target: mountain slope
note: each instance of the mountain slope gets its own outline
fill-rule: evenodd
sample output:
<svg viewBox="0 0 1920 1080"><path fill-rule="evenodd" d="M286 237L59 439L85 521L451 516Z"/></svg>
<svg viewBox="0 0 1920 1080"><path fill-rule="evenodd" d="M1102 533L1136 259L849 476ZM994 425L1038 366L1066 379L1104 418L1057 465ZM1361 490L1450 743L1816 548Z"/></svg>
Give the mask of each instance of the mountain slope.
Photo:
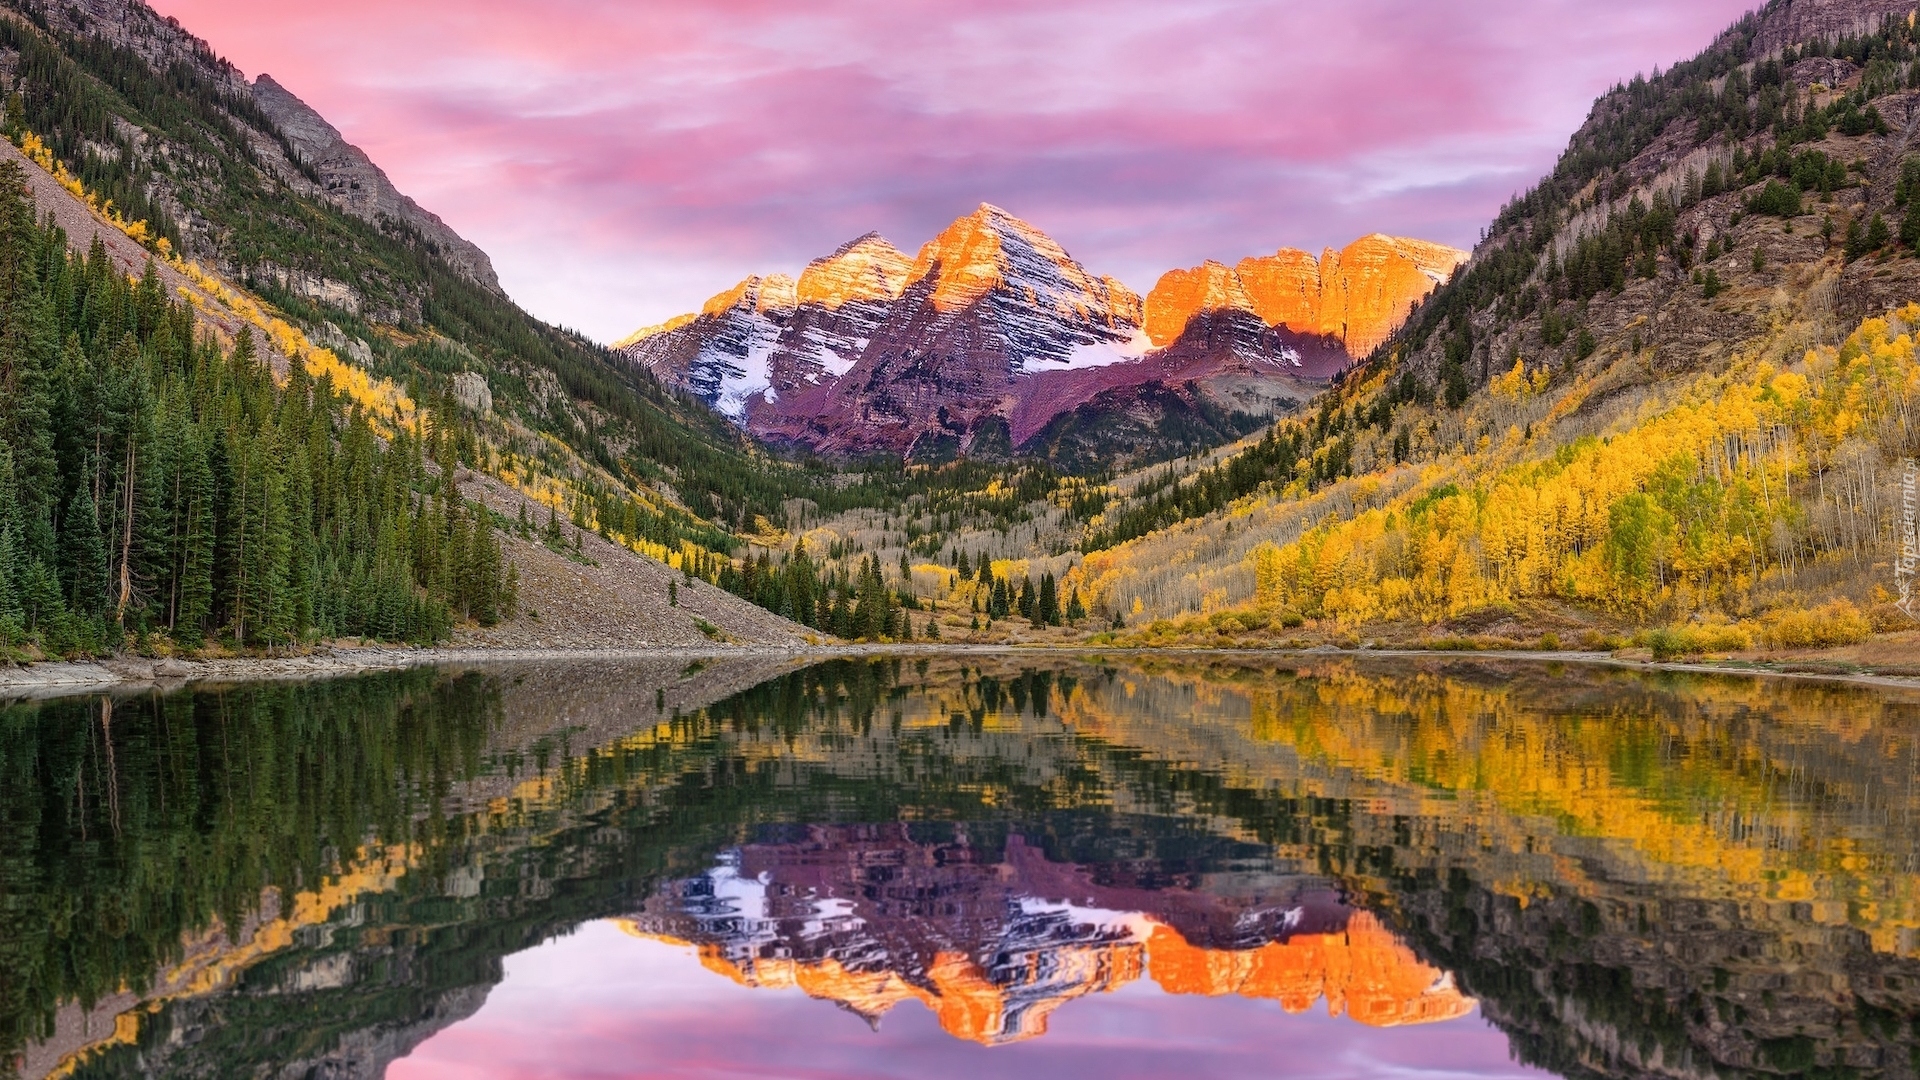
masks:
<svg viewBox="0 0 1920 1080"><path fill-rule="evenodd" d="M839 455L887 454L934 462L960 455L1038 454L1074 470L1125 466L1231 442L1272 416L1291 411L1398 322L1465 255L1433 245L1374 236L1322 261L1299 255L1290 275L1275 269L1290 253L1242 263L1260 298L1250 297L1235 272L1219 268L1217 289L1176 271L1145 301L1116 280L1093 275L1040 230L998 208L984 205L928 242L913 259L872 233L809 266L796 283L782 276L751 278L708 302L702 312L638 332L617 348L634 363L690 393L765 442Z"/></svg>
<svg viewBox="0 0 1920 1080"><path fill-rule="evenodd" d="M1920 54L1906 3L1787 3L1781 0L1740 21L1698 58L1604 95L1550 177L1502 211L1470 265L1325 399L1312 423L1282 423L1277 437L1164 496L1153 533L1091 556L1079 583L1108 612L1143 618L1246 612L1245 627L1305 618L1329 628L1417 640L1439 626L1527 641L1547 630L1597 637L1671 627L1659 647L1685 649L1828 643L1913 624L1895 610L1901 462L1920 453L1920 384L1910 339L1920 312L1903 306L1920 295L1920 215L1910 212L1920 181L1911 136L1920 122ZM1165 625L1170 634L1217 630L1204 619ZM1095 535L1136 507L1115 503Z"/></svg>
<svg viewBox="0 0 1920 1080"><path fill-rule="evenodd" d="M77 6L10 0L0 7L0 67L12 73L14 127L35 133L88 188L213 274L253 292L310 335L360 341L369 371L407 385L423 405L451 396L457 379L485 381L499 426L483 436L522 448L551 435L567 461L537 459L555 482L633 495L707 519L773 516L805 480L754 458L729 429L619 365L593 344L537 321L454 263L457 236L426 237L415 224L380 210L388 196L329 194L320 166L307 159L301 144L354 158L365 156L332 142L328 125L307 113L293 117L293 135L278 126L260 103L275 96L214 55L206 44L136 0L92 0Z"/></svg>
<svg viewBox="0 0 1920 1080"><path fill-rule="evenodd" d="M395 188L384 172L359 148L346 142L338 130L291 92L264 73L250 86L255 101L291 144L299 164L316 172L326 198L360 219L379 226L382 217L395 220L418 232L448 264L475 282L495 292L502 291L488 255Z"/></svg>
<svg viewBox="0 0 1920 1080"><path fill-rule="evenodd" d="M496 291L485 256L402 196L325 122L264 80L253 85L178 25L129 0L93 0L50 8L23 2L0 5L0 73L7 95L5 133L35 160L25 165L40 212L52 211L78 252L99 235L104 245L85 273L140 273L149 259L161 296L190 299L194 318L224 352L249 333L279 381L298 368L343 392L342 406L383 435L412 437L418 488L448 498L453 490L433 479L465 466L496 476L532 507L537 522L554 516L616 540L623 559L650 559L639 576L652 582L632 603L653 606L685 557L724 559L738 544L723 525L782 515L787 498L815 490L815 475L757 457L730 428L608 359L603 350L529 317ZM713 615L720 633L759 641L762 617L723 597L741 616ZM88 493L99 503L115 488L138 493L125 459ZM261 624L218 617L207 632L251 644ZM29 440L41 437L38 420L10 415L25 396L1 400L9 427ZM47 638L30 615L29 639L65 652L87 636ZM50 352L8 372L54 371L61 358ZM69 493L57 490L33 512L56 519ZM122 612L152 584L136 577L120 591ZM88 363L107 365L114 342L87 342ZM35 558L54 559L66 539L51 547L37 541ZM147 435L136 430L129 443L145 463ZM139 533L150 509L137 505L129 516ZM115 551L111 566L133 568L141 563ZM689 616L679 634L706 641ZM19 523L26 535L41 535L38 517Z"/></svg>

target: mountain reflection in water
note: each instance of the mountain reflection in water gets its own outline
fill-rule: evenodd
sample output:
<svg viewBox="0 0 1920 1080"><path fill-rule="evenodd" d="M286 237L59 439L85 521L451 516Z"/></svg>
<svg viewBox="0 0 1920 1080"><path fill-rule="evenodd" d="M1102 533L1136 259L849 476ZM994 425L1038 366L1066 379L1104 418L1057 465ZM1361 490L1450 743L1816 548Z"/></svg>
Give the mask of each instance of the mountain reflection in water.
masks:
<svg viewBox="0 0 1920 1080"><path fill-rule="evenodd" d="M669 884L623 927L637 935L698 945L703 965L747 986L802 989L811 996L831 1000L874 1022L899 1003L917 1001L936 1014L944 1031L989 1046L1045 1034L1048 1014L1073 997L1115 990L1147 973L1167 993L1268 998L1299 1014L1324 997L1330 1010L1378 1027L1456 1019L1474 1009L1446 975L1422 963L1368 913L1347 907L1329 881L1254 874L1189 875L1154 882L1128 867L1091 869L1052 861L1017 834L1008 837L999 861L983 860L962 833L942 842L917 842L906 826L816 827L796 842L755 844L727 852L707 874Z"/></svg>
<svg viewBox="0 0 1920 1080"><path fill-rule="evenodd" d="M1027 1054L1075 1014L1147 993L1208 1008L1225 1033L1240 1001L1297 1014L1323 1000L1351 1045L1427 1032L1436 1048L1489 1020L1518 1061L1569 1076L1914 1076L1920 1005L1920 697L1902 691L1467 660L1086 660L961 657L776 666L772 661L498 666L283 687L17 703L0 710L0 1049L22 1075L372 1077L419 1048L407 1076L498 1022L486 1001L522 956L549 956L580 927L607 926L695 950L708 980L751 988L730 1009L787 1009L781 988L834 1003L873 1024L908 1003L955 1039ZM1137 1029L1074 1046L1145 1054L1154 1038ZM1248 1047L1238 1059L1189 1060L1195 1075L1242 1071ZM1285 1070L1290 1035L1274 1026L1268 1065ZM798 1043L843 1038L825 1016ZM563 1011L567 986L544 992Z"/></svg>

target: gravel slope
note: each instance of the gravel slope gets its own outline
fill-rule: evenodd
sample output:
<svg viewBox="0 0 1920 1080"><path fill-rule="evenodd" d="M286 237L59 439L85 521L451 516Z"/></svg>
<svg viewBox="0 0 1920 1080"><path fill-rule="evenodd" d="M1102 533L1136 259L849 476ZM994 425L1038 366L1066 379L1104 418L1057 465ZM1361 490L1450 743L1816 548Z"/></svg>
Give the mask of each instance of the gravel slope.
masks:
<svg viewBox="0 0 1920 1080"><path fill-rule="evenodd" d="M493 628L457 631L454 644L500 648L628 649L654 647L709 647L719 644L794 646L825 642L825 637L702 582L690 583L668 566L587 533L581 536L581 553L591 566L552 551L537 541L522 541L500 533L504 549L520 576L520 615ZM525 503L530 520L544 522L548 512L497 479L463 470L455 478L462 493L513 519ZM700 618L719 630L719 636L709 636L697 623ZM678 607L670 604L669 583L677 583Z"/></svg>

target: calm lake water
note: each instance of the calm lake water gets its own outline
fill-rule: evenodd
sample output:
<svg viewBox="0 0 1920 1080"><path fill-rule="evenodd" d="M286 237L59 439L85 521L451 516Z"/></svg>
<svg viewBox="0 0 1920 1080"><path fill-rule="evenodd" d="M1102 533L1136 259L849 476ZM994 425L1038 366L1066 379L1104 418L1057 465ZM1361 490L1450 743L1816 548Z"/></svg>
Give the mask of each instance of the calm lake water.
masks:
<svg viewBox="0 0 1920 1080"><path fill-rule="evenodd" d="M25 1077L477 1078L730 1077L1914 1077L1920 1054L1920 695L1882 689L1446 658L1091 659L967 657L782 664L762 659L490 666L288 686L0 704L0 1060Z"/></svg>

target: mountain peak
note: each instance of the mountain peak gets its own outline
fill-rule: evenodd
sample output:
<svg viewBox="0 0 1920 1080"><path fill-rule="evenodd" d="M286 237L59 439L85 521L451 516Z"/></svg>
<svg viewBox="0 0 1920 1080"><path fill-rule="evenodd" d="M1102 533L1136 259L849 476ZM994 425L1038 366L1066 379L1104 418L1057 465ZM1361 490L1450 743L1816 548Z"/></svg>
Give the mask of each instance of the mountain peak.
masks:
<svg viewBox="0 0 1920 1080"><path fill-rule="evenodd" d="M1254 305L1237 273L1220 262L1209 260L1197 268L1171 270L1162 276L1150 294L1144 328L1150 339L1157 345L1169 344L1179 337L1191 317L1202 312L1229 310L1254 312Z"/></svg>
<svg viewBox="0 0 1920 1080"><path fill-rule="evenodd" d="M709 299L702 307L704 315L719 316L736 309L760 314L790 312L797 306L796 283L794 279L784 274L775 274L767 276L751 275L732 288Z"/></svg>
<svg viewBox="0 0 1920 1080"><path fill-rule="evenodd" d="M992 204L982 203L974 212L953 222L920 250L907 281L909 286L933 277L932 303L939 312L961 311L998 290L1013 290L1058 313L1078 317L1104 317L1108 299L1106 285L1091 275L1053 239L1033 225Z"/></svg>
<svg viewBox="0 0 1920 1080"><path fill-rule="evenodd" d="M1366 356L1402 322L1413 306L1469 258L1469 253L1440 244L1374 233L1337 250L1328 247L1318 259L1303 251L1283 248L1272 255L1246 258L1233 268L1211 261L1196 269L1172 271L1163 276L1146 301L1145 327L1154 344L1163 346L1177 339L1192 316L1208 311L1237 310L1252 312L1268 324L1301 334L1339 340L1352 360Z"/></svg>
<svg viewBox="0 0 1920 1080"><path fill-rule="evenodd" d="M833 309L854 302L890 301L899 298L905 287L914 261L877 232L870 232L842 245L830 255L813 261L800 276L797 286L797 302Z"/></svg>

